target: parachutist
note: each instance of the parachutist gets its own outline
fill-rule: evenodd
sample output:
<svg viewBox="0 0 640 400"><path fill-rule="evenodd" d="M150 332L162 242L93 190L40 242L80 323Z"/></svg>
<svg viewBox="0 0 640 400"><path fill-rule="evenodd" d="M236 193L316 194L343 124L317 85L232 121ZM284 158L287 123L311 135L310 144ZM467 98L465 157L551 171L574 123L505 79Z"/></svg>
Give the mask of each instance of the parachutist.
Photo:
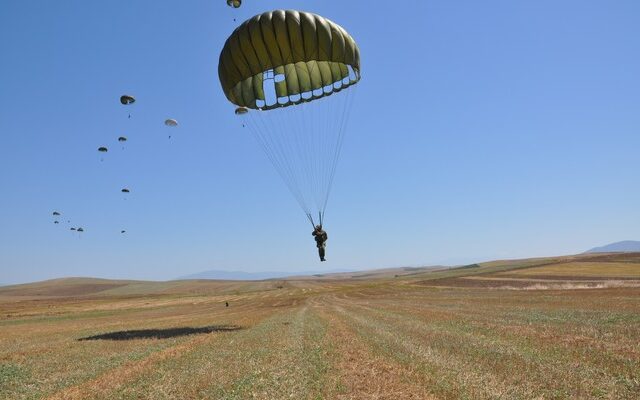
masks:
<svg viewBox="0 0 640 400"><path fill-rule="evenodd" d="M314 230L312 233L316 242L316 247L317 245L320 261L325 261L325 250L326 242L328 238L327 233L322 229L322 225L316 225Z"/></svg>

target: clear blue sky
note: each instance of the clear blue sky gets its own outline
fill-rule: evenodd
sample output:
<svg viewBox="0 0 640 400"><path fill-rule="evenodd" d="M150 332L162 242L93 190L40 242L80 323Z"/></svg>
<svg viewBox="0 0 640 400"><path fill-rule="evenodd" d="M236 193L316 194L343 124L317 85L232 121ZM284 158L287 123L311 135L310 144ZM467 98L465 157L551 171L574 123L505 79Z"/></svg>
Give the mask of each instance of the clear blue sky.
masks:
<svg viewBox="0 0 640 400"><path fill-rule="evenodd" d="M227 7L225 0L187 1L25 1L0 2L0 283L11 283L66 276L165 279L209 269L256 271L271 270L291 271L398 266L576 253L611 241L640 238L640 1L446 1L408 0L403 2L246 0L238 11ZM217 60L224 41L238 23L258 13L279 7L313 11L344 26L360 44L363 73L327 214L328 262L319 265L308 222L251 135L240 129L217 79ZM51 211L58 210L87 231L81 238L52 223ZM117 99L124 92L138 98L131 121ZM164 118L176 118L181 124L169 142ZM112 149L102 164L95 148L108 144ZM113 142L122 134L131 138L124 152ZM124 185L133 189L126 201L119 192Z"/></svg>

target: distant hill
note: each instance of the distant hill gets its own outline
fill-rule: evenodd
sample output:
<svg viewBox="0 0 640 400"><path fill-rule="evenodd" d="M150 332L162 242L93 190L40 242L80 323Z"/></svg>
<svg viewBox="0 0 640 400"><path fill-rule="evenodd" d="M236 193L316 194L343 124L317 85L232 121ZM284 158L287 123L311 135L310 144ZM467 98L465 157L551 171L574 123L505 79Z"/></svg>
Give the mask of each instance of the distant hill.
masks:
<svg viewBox="0 0 640 400"><path fill-rule="evenodd" d="M183 276L176 278L179 280L197 280L201 279L220 280L261 280L287 277L293 274L289 272L274 271L256 272L232 271L216 270L211 270Z"/></svg>
<svg viewBox="0 0 640 400"><path fill-rule="evenodd" d="M96 278L60 278L55 279L25 284L6 286L0 288L0 295L5 295L12 296L16 295L25 296L78 296L95 294L125 286L138 281L100 279Z"/></svg>
<svg viewBox="0 0 640 400"><path fill-rule="evenodd" d="M248 273L250 272L236 271L212 270L184 276L178 277L177 280L217 280L254 281L270 279L294 279L292 280L321 278L330 279L363 278L378 278L413 275L427 271L445 268L440 266L428 266L426 267L405 267L365 270L347 270L341 269L326 271L305 271L291 272L271 271Z"/></svg>
<svg viewBox="0 0 640 400"><path fill-rule="evenodd" d="M615 279L625 280L640 288L640 251L631 253L629 246L619 247L606 246L597 251L606 251L610 253L590 254L482 262L452 268L439 266L423 267L406 267L346 272L327 272L301 276L289 276L278 279L272 277L292 274L275 272L255 273L236 273L234 280L206 279L188 279L169 281L145 281L86 278L65 278L0 287L0 303L11 301L64 298L94 298L166 295L197 296L206 295L239 296L260 291L283 290L299 294L319 289L346 286L357 287L361 284L392 282L399 284L417 284L430 286L515 287L522 284L517 282L531 278L540 279L586 281ZM259 280L259 276L268 276L269 280ZM251 278L251 280L242 280L237 277ZM494 274L496 279L490 280Z"/></svg>
<svg viewBox="0 0 640 400"><path fill-rule="evenodd" d="M599 247L596 247L587 251L586 253L603 253L626 252L640 252L640 241L621 241L618 242Z"/></svg>

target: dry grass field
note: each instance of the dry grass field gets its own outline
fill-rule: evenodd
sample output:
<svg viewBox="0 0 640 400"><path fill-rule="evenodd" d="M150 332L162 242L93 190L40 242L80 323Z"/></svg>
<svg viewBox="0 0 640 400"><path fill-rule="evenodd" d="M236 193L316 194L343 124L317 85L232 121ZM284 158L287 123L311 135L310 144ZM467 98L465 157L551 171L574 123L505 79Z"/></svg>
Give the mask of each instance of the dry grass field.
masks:
<svg viewBox="0 0 640 400"><path fill-rule="evenodd" d="M0 288L0 399L635 399L640 398L640 255L630 255L596 255L493 262L444 271L419 270L409 274L391 274L351 277L340 276L251 282L182 281L162 283L76 279Z"/></svg>

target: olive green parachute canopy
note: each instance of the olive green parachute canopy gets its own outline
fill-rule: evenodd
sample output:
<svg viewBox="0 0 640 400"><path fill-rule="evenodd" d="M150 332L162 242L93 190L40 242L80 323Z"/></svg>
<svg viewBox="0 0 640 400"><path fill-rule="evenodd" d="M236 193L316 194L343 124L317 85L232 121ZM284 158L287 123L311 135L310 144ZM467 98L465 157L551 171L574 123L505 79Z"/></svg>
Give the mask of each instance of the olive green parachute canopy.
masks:
<svg viewBox="0 0 640 400"><path fill-rule="evenodd" d="M99 147L98 150L100 152L108 152L108 148L104 147Z"/></svg>
<svg viewBox="0 0 640 400"><path fill-rule="evenodd" d="M51 214L54 216L60 216L61 214L59 212L55 211Z"/></svg>
<svg viewBox="0 0 640 400"><path fill-rule="evenodd" d="M276 10L257 15L241 24L228 38L220 55L218 73L223 90L229 101L240 107L266 110L283 107L310 101L333 94L358 82L360 78L360 59L358 46L354 40L343 28L329 20L315 14L290 10ZM264 81L273 82L271 89L275 86L275 93L265 93Z"/></svg>
<svg viewBox="0 0 640 400"><path fill-rule="evenodd" d="M129 105L134 103L135 102L135 98L133 96L127 95L122 95L120 98L120 100L121 104L125 105Z"/></svg>
<svg viewBox="0 0 640 400"><path fill-rule="evenodd" d="M241 0L227 0L227 4L232 7L234 8L238 8L241 6L242 2Z"/></svg>
<svg viewBox="0 0 640 400"><path fill-rule="evenodd" d="M237 109L236 107L235 114L238 115L243 115L247 113L248 113L248 109L245 107L238 107Z"/></svg>
<svg viewBox="0 0 640 400"><path fill-rule="evenodd" d="M76 231L76 228L72 228L74 227L70 228L71 231Z"/></svg>
<svg viewBox="0 0 640 400"><path fill-rule="evenodd" d="M126 188L124 188L120 191L123 193L130 193L130 190Z"/></svg>
<svg viewBox="0 0 640 400"><path fill-rule="evenodd" d="M126 142L127 140L127 138L123 136L122 136L118 138L118 141L121 142Z"/></svg>
<svg viewBox="0 0 640 400"><path fill-rule="evenodd" d="M166 126L172 127L176 127L178 124L178 122L174 119L168 119L164 122Z"/></svg>
<svg viewBox="0 0 640 400"><path fill-rule="evenodd" d="M80 227L79 229L78 227L76 231L79 232L84 232L84 229Z"/></svg>

